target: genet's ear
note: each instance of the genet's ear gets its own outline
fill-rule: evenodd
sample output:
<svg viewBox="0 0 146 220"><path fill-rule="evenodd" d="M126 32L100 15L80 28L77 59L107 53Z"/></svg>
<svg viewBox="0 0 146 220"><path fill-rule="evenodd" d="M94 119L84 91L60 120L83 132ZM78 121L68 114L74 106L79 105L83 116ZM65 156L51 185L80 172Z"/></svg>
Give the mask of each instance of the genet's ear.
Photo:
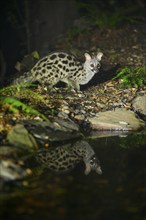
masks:
<svg viewBox="0 0 146 220"><path fill-rule="evenodd" d="M102 52L98 52L97 55L97 59L100 61L103 55L103 53Z"/></svg>
<svg viewBox="0 0 146 220"><path fill-rule="evenodd" d="M83 54L85 55L86 60L90 61L92 59L90 55L87 53Z"/></svg>

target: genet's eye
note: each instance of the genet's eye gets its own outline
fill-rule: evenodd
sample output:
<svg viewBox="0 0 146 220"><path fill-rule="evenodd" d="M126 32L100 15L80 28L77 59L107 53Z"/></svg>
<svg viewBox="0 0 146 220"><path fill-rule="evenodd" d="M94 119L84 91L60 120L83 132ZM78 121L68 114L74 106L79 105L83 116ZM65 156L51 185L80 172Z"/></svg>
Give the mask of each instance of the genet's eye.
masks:
<svg viewBox="0 0 146 220"><path fill-rule="evenodd" d="M94 155L90 160L90 164L93 165L96 161L96 157Z"/></svg>
<svg viewBox="0 0 146 220"><path fill-rule="evenodd" d="M90 163L92 166L94 163L94 162L91 158Z"/></svg>
<svg viewBox="0 0 146 220"><path fill-rule="evenodd" d="M92 64L89 66L93 68L95 66Z"/></svg>

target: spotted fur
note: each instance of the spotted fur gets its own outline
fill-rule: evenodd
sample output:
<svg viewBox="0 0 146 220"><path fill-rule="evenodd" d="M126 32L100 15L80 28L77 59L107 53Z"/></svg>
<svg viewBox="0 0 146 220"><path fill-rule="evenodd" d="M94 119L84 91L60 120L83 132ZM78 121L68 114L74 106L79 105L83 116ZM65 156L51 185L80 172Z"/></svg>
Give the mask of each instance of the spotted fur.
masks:
<svg viewBox="0 0 146 220"><path fill-rule="evenodd" d="M55 52L53 53L48 55L38 61L35 65L30 71L25 73L21 76L17 78L13 81L14 84L25 83L32 83L36 81L38 81L40 84L47 85L50 87L54 86L56 84L60 81L62 81L70 85L77 90L80 90L80 85L83 85L88 83L91 79L99 70L100 66L100 62L103 55L100 51L97 55L92 57L87 53L85 53L85 60L84 64L80 63L73 55L70 55L64 52Z"/></svg>
<svg viewBox="0 0 146 220"><path fill-rule="evenodd" d="M94 151L88 143L84 141L77 141L73 146L67 145L63 145L65 146L49 149L47 150L45 149L38 151L36 157L39 162L47 167L51 170L58 172L64 172L68 171L72 169L79 163L82 161L84 162L85 166L85 173L86 175L90 173L92 169L93 170L94 170L99 174L101 174L102 173L99 160L97 158Z"/></svg>

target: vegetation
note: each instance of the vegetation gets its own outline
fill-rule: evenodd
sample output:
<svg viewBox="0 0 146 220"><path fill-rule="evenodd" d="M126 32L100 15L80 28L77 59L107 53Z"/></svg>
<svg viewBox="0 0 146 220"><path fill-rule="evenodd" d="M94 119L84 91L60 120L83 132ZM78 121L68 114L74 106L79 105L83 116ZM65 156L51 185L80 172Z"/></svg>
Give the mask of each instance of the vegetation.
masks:
<svg viewBox="0 0 146 220"><path fill-rule="evenodd" d="M17 97L25 98L26 99L33 100L33 104L35 102L37 103L42 102L40 103L45 103L45 101L42 96L33 91L28 88L26 88L25 89L24 84L20 85L12 85L1 89L0 92L1 97L0 102L0 106L2 107L6 106L11 112L16 113L21 111L28 114L31 114L39 116L43 119L46 120L48 120L44 115L35 109L24 103L16 98L14 98L14 96ZM32 84L31 86L33 86ZM26 84L25 85L26 87ZM28 87L28 84L27 85Z"/></svg>
<svg viewBox="0 0 146 220"><path fill-rule="evenodd" d="M121 69L113 79L120 79L121 85L123 87L133 87L137 88L144 85L145 83L146 85L146 67L134 67L136 68L132 67L131 68L129 67L125 67Z"/></svg>
<svg viewBox="0 0 146 220"><path fill-rule="evenodd" d="M146 137L145 133L135 133L131 134L126 136L128 137L124 138L120 138L119 141L120 148L121 147L125 149L139 148L137 147L141 146L145 146L146 141Z"/></svg>
<svg viewBox="0 0 146 220"><path fill-rule="evenodd" d="M38 111L32 108L18 100L12 97L3 97L2 99L1 97L0 105L4 106L5 104L9 109L9 110L13 112L14 113L16 113L20 111L21 109L21 111L29 114L33 114L41 117L42 119L47 120L48 120L45 116Z"/></svg>
<svg viewBox="0 0 146 220"><path fill-rule="evenodd" d="M0 90L0 95L5 96L13 96L18 97L16 96L23 98L28 98L29 96L29 99L33 99L34 101L45 103L45 101L42 96L28 88L26 87L33 87L37 86L33 84L23 83L24 84L20 84L12 85L8 86L1 89Z"/></svg>

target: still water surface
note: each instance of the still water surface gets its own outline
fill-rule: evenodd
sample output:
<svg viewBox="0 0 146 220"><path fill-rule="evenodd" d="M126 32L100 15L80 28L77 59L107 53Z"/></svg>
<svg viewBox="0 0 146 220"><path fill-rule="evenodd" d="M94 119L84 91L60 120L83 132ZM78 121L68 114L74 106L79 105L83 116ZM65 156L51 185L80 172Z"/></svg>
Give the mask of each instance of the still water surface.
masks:
<svg viewBox="0 0 146 220"><path fill-rule="evenodd" d="M22 186L18 184L13 186L8 186L8 190L5 192L1 192L0 201L0 220L6 219L37 220L43 219L44 220L146 220L146 147L143 138L146 140L146 138L142 136L137 139L132 135L125 138L117 137L101 138L90 141L90 143L100 160L103 174L99 175L93 171L87 176L84 175L84 168L82 165L78 166L71 172L64 174L59 174L53 173L46 169L42 174L32 177L26 181L26 185Z"/></svg>

